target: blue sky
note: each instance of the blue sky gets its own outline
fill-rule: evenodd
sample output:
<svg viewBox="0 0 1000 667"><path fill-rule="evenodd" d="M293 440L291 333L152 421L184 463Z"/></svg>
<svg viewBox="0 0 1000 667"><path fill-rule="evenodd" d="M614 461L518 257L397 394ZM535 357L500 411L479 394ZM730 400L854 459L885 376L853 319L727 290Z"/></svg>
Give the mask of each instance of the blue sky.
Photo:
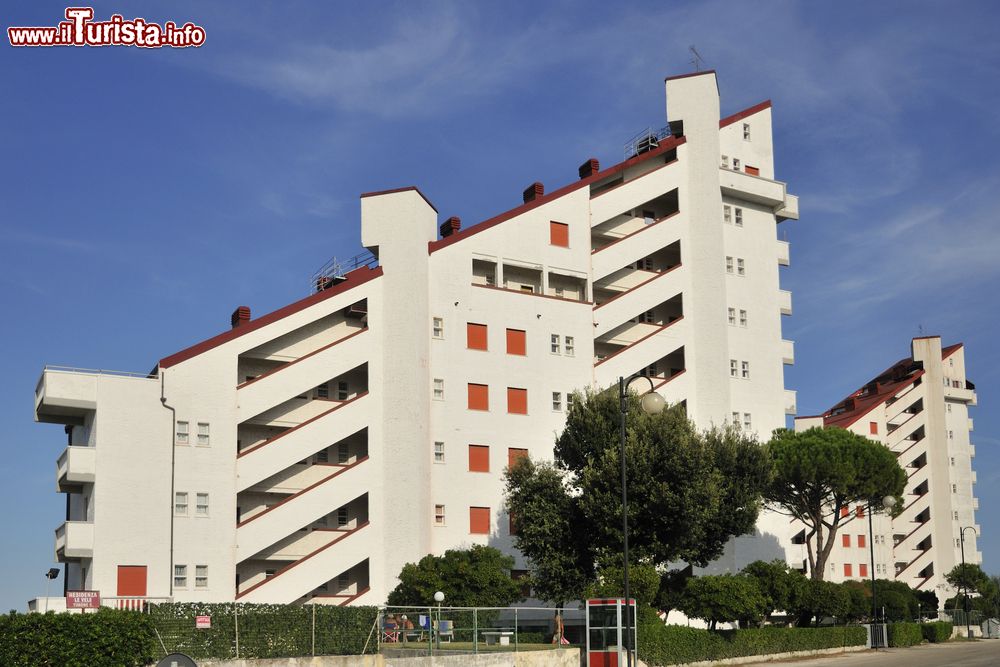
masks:
<svg viewBox="0 0 1000 667"><path fill-rule="evenodd" d="M792 267L783 270L783 286L794 291L794 317L784 319L785 337L796 341L796 365L786 371L786 386L797 389L800 414L819 413L908 352L909 339L923 332L966 344L967 362L979 396L973 436L986 570L1000 574L1000 519L991 511L1000 500L1000 348L995 344L1000 270L1000 162L997 158L1000 57L1000 6L987 2L796 2L306 3L121 2L93 2L97 19L116 13L157 22L190 20L205 27L208 39L202 49L1 49L0 300L6 353L0 361L2 531L0 609L23 608L27 599L42 593L64 501L54 490L54 464L65 443L61 427L32 422L32 394L43 364L148 371L159 358L227 328L230 312L243 303L260 315L307 294L309 275L331 257L359 252L359 193L416 183L442 212L472 224L518 204L523 187L538 179L551 189L574 180L576 165L592 155L609 165L620 160L623 142L639 129L664 124L663 76L691 71L687 45L694 44L719 76L724 113L773 99L777 174L801 200L801 221L782 224L778 233L792 243ZM3 25L56 25L65 4L18 2L5 4Z"/></svg>

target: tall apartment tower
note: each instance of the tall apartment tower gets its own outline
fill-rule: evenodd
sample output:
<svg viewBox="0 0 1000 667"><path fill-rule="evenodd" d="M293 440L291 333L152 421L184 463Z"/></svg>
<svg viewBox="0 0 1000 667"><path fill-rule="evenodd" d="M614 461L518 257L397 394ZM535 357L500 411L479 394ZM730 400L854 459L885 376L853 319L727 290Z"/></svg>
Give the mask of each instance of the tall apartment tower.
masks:
<svg viewBox="0 0 1000 667"><path fill-rule="evenodd" d="M877 511L873 516L874 575L878 578L896 579L920 590L937 590L941 602L954 593L943 578L961 560L963 527L965 531L964 554L967 563L981 564L983 557L976 544L980 529L974 516L979 504L973 489L977 476L971 465L976 451L969 438L973 425L968 409L976 404L975 386L966 379L964 346L957 344L942 348L940 336L914 338L910 356L897 362L822 415L795 419L797 431L817 426L843 428L880 442L892 450L908 475L903 511L894 519ZM872 575L866 509L860 506L849 510L829 560L827 580L867 579Z"/></svg>
<svg viewBox="0 0 1000 667"><path fill-rule="evenodd" d="M783 364L792 363L792 344L781 337L781 315L791 313L790 294L779 287L779 265L788 263L788 244L777 239L776 223L798 216L798 201L774 175L769 101L723 118L713 71L666 80L668 128L636 137L623 162L602 170L596 159L585 160L573 182L547 193L540 182L526 188L521 205L463 230L455 216L442 222L434 205L415 187L361 195L361 239L368 253L346 268L319 275L312 295L255 320L243 306L233 313L231 329L163 359L149 375L103 374L47 367L36 388L36 420L66 424L69 442L58 463L58 488L68 497L65 521L56 531L56 555L66 566L68 588L96 589L110 597L255 602L377 603L384 600L404 563L453 547L481 543L513 551L509 520L502 510L502 472L519 455L549 460L575 389L611 386L620 375L647 374L667 401L683 403L699 427L734 422L765 437L794 411L794 393L783 389ZM757 556L757 546L741 557L739 540L725 557L736 565ZM787 520L763 531L787 534Z"/></svg>

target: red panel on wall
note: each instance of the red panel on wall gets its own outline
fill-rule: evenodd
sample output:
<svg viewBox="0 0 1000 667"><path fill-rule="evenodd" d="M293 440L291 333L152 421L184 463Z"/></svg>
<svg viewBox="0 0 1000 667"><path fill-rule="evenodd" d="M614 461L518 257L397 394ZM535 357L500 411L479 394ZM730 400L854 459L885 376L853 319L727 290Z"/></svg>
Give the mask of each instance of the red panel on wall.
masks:
<svg viewBox="0 0 1000 667"><path fill-rule="evenodd" d="M508 413L515 414L528 414L527 403L527 390L522 388L514 388L508 387L507 391Z"/></svg>
<svg viewBox="0 0 1000 667"><path fill-rule="evenodd" d="M745 167L745 172L750 175L759 176L759 168L747 165Z"/></svg>
<svg viewBox="0 0 1000 667"><path fill-rule="evenodd" d="M877 422L872 421L871 423L870 421L870 434L878 434L878 426Z"/></svg>
<svg viewBox="0 0 1000 667"><path fill-rule="evenodd" d="M489 446L481 445L476 445L470 444L468 448L469 452L469 471L474 472L489 472L490 468L489 461Z"/></svg>
<svg viewBox="0 0 1000 667"><path fill-rule="evenodd" d="M484 350L488 350L487 333L487 325L483 324L467 323L467 349Z"/></svg>
<svg viewBox="0 0 1000 667"><path fill-rule="evenodd" d="M860 564L859 567L859 573L860 577L865 578L868 576L868 568L867 564Z"/></svg>
<svg viewBox="0 0 1000 667"><path fill-rule="evenodd" d="M528 450L524 448L508 448L508 467L513 467L516 461L523 457L528 457Z"/></svg>
<svg viewBox="0 0 1000 667"><path fill-rule="evenodd" d="M842 546L845 547L850 547L851 545L851 536L848 534L843 534L842 537Z"/></svg>
<svg viewBox="0 0 1000 667"><path fill-rule="evenodd" d="M470 534L490 534L490 508L486 507L470 507Z"/></svg>
<svg viewBox="0 0 1000 667"><path fill-rule="evenodd" d="M526 335L525 331L507 328L506 335L507 354L514 355L526 355Z"/></svg>
<svg viewBox="0 0 1000 667"><path fill-rule="evenodd" d="M468 409L473 410L489 410L488 385L468 383Z"/></svg>
<svg viewBox="0 0 1000 667"><path fill-rule="evenodd" d="M568 247L569 243L568 224L551 221L550 224L550 243L555 246Z"/></svg>
<svg viewBox="0 0 1000 667"><path fill-rule="evenodd" d="M866 536L862 534L857 536L857 543L859 548L863 548L866 547Z"/></svg>
<svg viewBox="0 0 1000 667"><path fill-rule="evenodd" d="M147 593L147 566L123 566L119 565L117 573L117 596L125 596L144 597Z"/></svg>

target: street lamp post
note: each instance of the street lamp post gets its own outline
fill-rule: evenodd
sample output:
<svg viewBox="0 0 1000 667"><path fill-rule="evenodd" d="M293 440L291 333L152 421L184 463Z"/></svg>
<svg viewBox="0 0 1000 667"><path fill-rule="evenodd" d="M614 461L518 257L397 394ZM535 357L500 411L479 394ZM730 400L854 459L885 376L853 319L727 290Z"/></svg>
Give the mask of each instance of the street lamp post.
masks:
<svg viewBox="0 0 1000 667"><path fill-rule="evenodd" d="M45 605L44 606L45 611L42 613L47 613L48 609L48 600L50 593L50 587L52 580L58 577L60 570L57 568L50 568L45 575L47 580L46 589Z"/></svg>
<svg viewBox="0 0 1000 667"><path fill-rule="evenodd" d="M878 645L875 632L878 619L877 610L876 580L875 571L876 567L874 555L873 510L872 500L868 501L869 544L871 568L872 598L871 635L872 648L877 650ZM882 507L890 511L896 502L895 498L891 496L885 496L882 500Z"/></svg>
<svg viewBox="0 0 1000 667"><path fill-rule="evenodd" d="M440 591L434 592L434 599L437 603L437 615L436 642L436 648L440 650L441 619L441 604L445 598L444 592Z"/></svg>
<svg viewBox="0 0 1000 667"><path fill-rule="evenodd" d="M978 538L978 533L973 526L961 527L960 536L961 553L962 563L962 571L964 594L964 606L966 621L967 638L972 638L969 615L968 588L967 584L968 574L965 567L964 544L964 532L971 528Z"/></svg>
<svg viewBox="0 0 1000 667"><path fill-rule="evenodd" d="M625 607L625 636L622 642L626 651L626 667L632 667L631 627L632 623L630 598L627 491L625 451L626 445L627 388L632 381L640 377L646 379L650 385L649 391L643 394L640 405L645 413L656 414L662 411L665 405L663 397L656 393L652 380L647 376L638 373L627 378L619 376L620 438L621 486L622 504L623 556L623 576Z"/></svg>

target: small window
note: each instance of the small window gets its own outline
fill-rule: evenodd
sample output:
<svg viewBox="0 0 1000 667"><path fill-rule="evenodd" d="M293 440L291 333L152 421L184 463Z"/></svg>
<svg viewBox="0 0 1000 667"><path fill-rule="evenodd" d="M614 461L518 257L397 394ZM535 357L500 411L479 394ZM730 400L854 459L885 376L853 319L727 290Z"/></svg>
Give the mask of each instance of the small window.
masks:
<svg viewBox="0 0 1000 667"><path fill-rule="evenodd" d="M196 565L195 572L195 588L208 588L208 565Z"/></svg>
<svg viewBox="0 0 1000 667"><path fill-rule="evenodd" d="M575 341L573 336L564 336L564 352L566 356L573 357L575 354Z"/></svg>
<svg viewBox="0 0 1000 667"><path fill-rule="evenodd" d="M482 384L468 383L467 388L467 406L469 410L474 410L489 411L489 394L488 385Z"/></svg>
<svg viewBox="0 0 1000 667"><path fill-rule="evenodd" d="M445 505L438 504L434 506L434 519L435 525L441 526L445 525Z"/></svg>
<svg viewBox="0 0 1000 667"><path fill-rule="evenodd" d="M878 434L878 423L874 421L869 422L870 434Z"/></svg>
<svg viewBox="0 0 1000 667"><path fill-rule="evenodd" d="M317 451L314 457L314 463L321 464L325 464L329 462L329 454L328 449L324 448L318 451Z"/></svg>
<svg viewBox="0 0 1000 667"><path fill-rule="evenodd" d="M737 258L737 274L741 276L746 276L745 262L744 258Z"/></svg>
<svg viewBox="0 0 1000 667"><path fill-rule="evenodd" d="M728 322L731 326L736 324L736 308L728 308Z"/></svg>
<svg viewBox="0 0 1000 667"><path fill-rule="evenodd" d="M481 534L488 535L490 532L490 507L470 507L470 534Z"/></svg>
<svg viewBox="0 0 1000 667"><path fill-rule="evenodd" d="M329 387L327 383L324 383L317 386L316 391L316 397L319 399L329 399Z"/></svg>
<svg viewBox="0 0 1000 667"><path fill-rule="evenodd" d="M174 588L187 588L187 566L182 564L174 564Z"/></svg>
<svg viewBox="0 0 1000 667"><path fill-rule="evenodd" d="M730 359L730 372L732 377L739 377L738 365L738 361L735 359Z"/></svg>
<svg viewBox="0 0 1000 667"><path fill-rule="evenodd" d="M566 392L566 409L568 413L571 410L574 404L575 400L575 394L571 392Z"/></svg>
<svg viewBox="0 0 1000 667"><path fill-rule="evenodd" d="M729 160L728 156L722 154L721 159L721 167L724 168L729 168Z"/></svg>
<svg viewBox="0 0 1000 667"><path fill-rule="evenodd" d="M732 222L732 207L729 205L723 205L723 216L724 222L728 224Z"/></svg>
<svg viewBox="0 0 1000 667"><path fill-rule="evenodd" d="M507 387L507 412L510 414L528 415L527 398L527 388L519 388Z"/></svg>
<svg viewBox="0 0 1000 667"><path fill-rule="evenodd" d="M751 138L750 123L743 123L743 140L749 141Z"/></svg>
<svg viewBox="0 0 1000 667"><path fill-rule="evenodd" d="M732 274L734 271L734 262L732 256L726 256L726 272Z"/></svg>
<svg viewBox="0 0 1000 667"><path fill-rule="evenodd" d="M208 516L209 512L209 493L196 493L196 516Z"/></svg>
<svg viewBox="0 0 1000 667"><path fill-rule="evenodd" d="M185 492L175 492L175 515L180 516L186 516L188 513L188 494Z"/></svg>
<svg viewBox="0 0 1000 667"><path fill-rule="evenodd" d="M561 392L552 392L552 411L562 411L562 396Z"/></svg>
<svg viewBox="0 0 1000 667"><path fill-rule="evenodd" d="M202 423L198 423L197 445L202 446L210 446L210 427L209 423Z"/></svg>
<svg viewBox="0 0 1000 667"><path fill-rule="evenodd" d="M349 463L350 455L349 446L346 442L338 443L338 451L337 462L342 465Z"/></svg>
<svg viewBox="0 0 1000 667"><path fill-rule="evenodd" d="M748 327L748 315L747 310L742 309L739 311L740 327Z"/></svg>
<svg viewBox="0 0 1000 667"><path fill-rule="evenodd" d="M952 484L951 487L953 495L957 493L957 486L956 484Z"/></svg>
<svg viewBox="0 0 1000 667"><path fill-rule="evenodd" d="M522 356L526 355L526 331L508 328L506 330L506 348L507 354Z"/></svg>
<svg viewBox="0 0 1000 667"><path fill-rule="evenodd" d="M476 445L470 444L468 447L469 467L468 468L470 472L482 472L486 473L490 472L489 446L485 445Z"/></svg>
<svg viewBox="0 0 1000 667"><path fill-rule="evenodd" d="M344 527L348 525L349 521L349 512L347 507L340 507L337 511L337 527Z"/></svg>
<svg viewBox="0 0 1000 667"><path fill-rule="evenodd" d="M734 222L735 226L739 227L743 227L743 208L736 207L734 212L735 214Z"/></svg>
<svg viewBox="0 0 1000 667"><path fill-rule="evenodd" d="M948 430L948 439L950 440L954 439L954 434L952 430Z"/></svg>
<svg viewBox="0 0 1000 667"><path fill-rule="evenodd" d="M552 354L560 354L561 350L561 337L557 334L551 334L550 339L550 350Z"/></svg>
<svg viewBox="0 0 1000 667"><path fill-rule="evenodd" d="M568 224L550 221L550 244L555 246L564 247L569 247L569 228Z"/></svg>
<svg viewBox="0 0 1000 667"><path fill-rule="evenodd" d="M948 413L952 412L952 406L949 402L946 406L947 410Z"/></svg>
<svg viewBox="0 0 1000 667"><path fill-rule="evenodd" d="M732 419L731 423L738 429L740 426L740 412L732 412Z"/></svg>
<svg viewBox="0 0 1000 667"><path fill-rule="evenodd" d="M743 418L743 425L746 430L752 430L752 424L751 413L744 413Z"/></svg>
<svg viewBox="0 0 1000 667"><path fill-rule="evenodd" d="M953 466L955 465L955 459L954 457L950 457L950 465Z"/></svg>
<svg viewBox="0 0 1000 667"><path fill-rule="evenodd" d="M338 394L337 399L340 401L344 401L348 400L350 391L349 388L349 383L345 381L338 381Z"/></svg>
<svg viewBox="0 0 1000 667"><path fill-rule="evenodd" d="M189 422L185 421L178 421L176 424L176 440L177 444L189 444Z"/></svg>
<svg viewBox="0 0 1000 667"><path fill-rule="evenodd" d="M438 317L434 317L432 321L432 337L436 339L444 339L444 329L443 318Z"/></svg>
<svg viewBox="0 0 1000 667"><path fill-rule="evenodd" d="M434 458L434 463L445 463L445 446L444 442L440 441L435 441L433 450Z"/></svg>
<svg viewBox="0 0 1000 667"><path fill-rule="evenodd" d="M750 379L750 369L748 361L741 361L741 375L743 379Z"/></svg>
<svg viewBox="0 0 1000 667"><path fill-rule="evenodd" d="M959 515L958 511L953 511L953 519L958 521Z"/></svg>
<svg viewBox="0 0 1000 667"><path fill-rule="evenodd" d="M488 329L486 324L467 323L467 349L478 350L484 351L488 350Z"/></svg>
<svg viewBox="0 0 1000 667"><path fill-rule="evenodd" d="M439 378L433 379L433 398L436 400L444 400L444 380Z"/></svg>
<svg viewBox="0 0 1000 667"><path fill-rule="evenodd" d="M732 163L732 169L736 171L740 171L741 169L741 160L737 158L733 158Z"/></svg>

